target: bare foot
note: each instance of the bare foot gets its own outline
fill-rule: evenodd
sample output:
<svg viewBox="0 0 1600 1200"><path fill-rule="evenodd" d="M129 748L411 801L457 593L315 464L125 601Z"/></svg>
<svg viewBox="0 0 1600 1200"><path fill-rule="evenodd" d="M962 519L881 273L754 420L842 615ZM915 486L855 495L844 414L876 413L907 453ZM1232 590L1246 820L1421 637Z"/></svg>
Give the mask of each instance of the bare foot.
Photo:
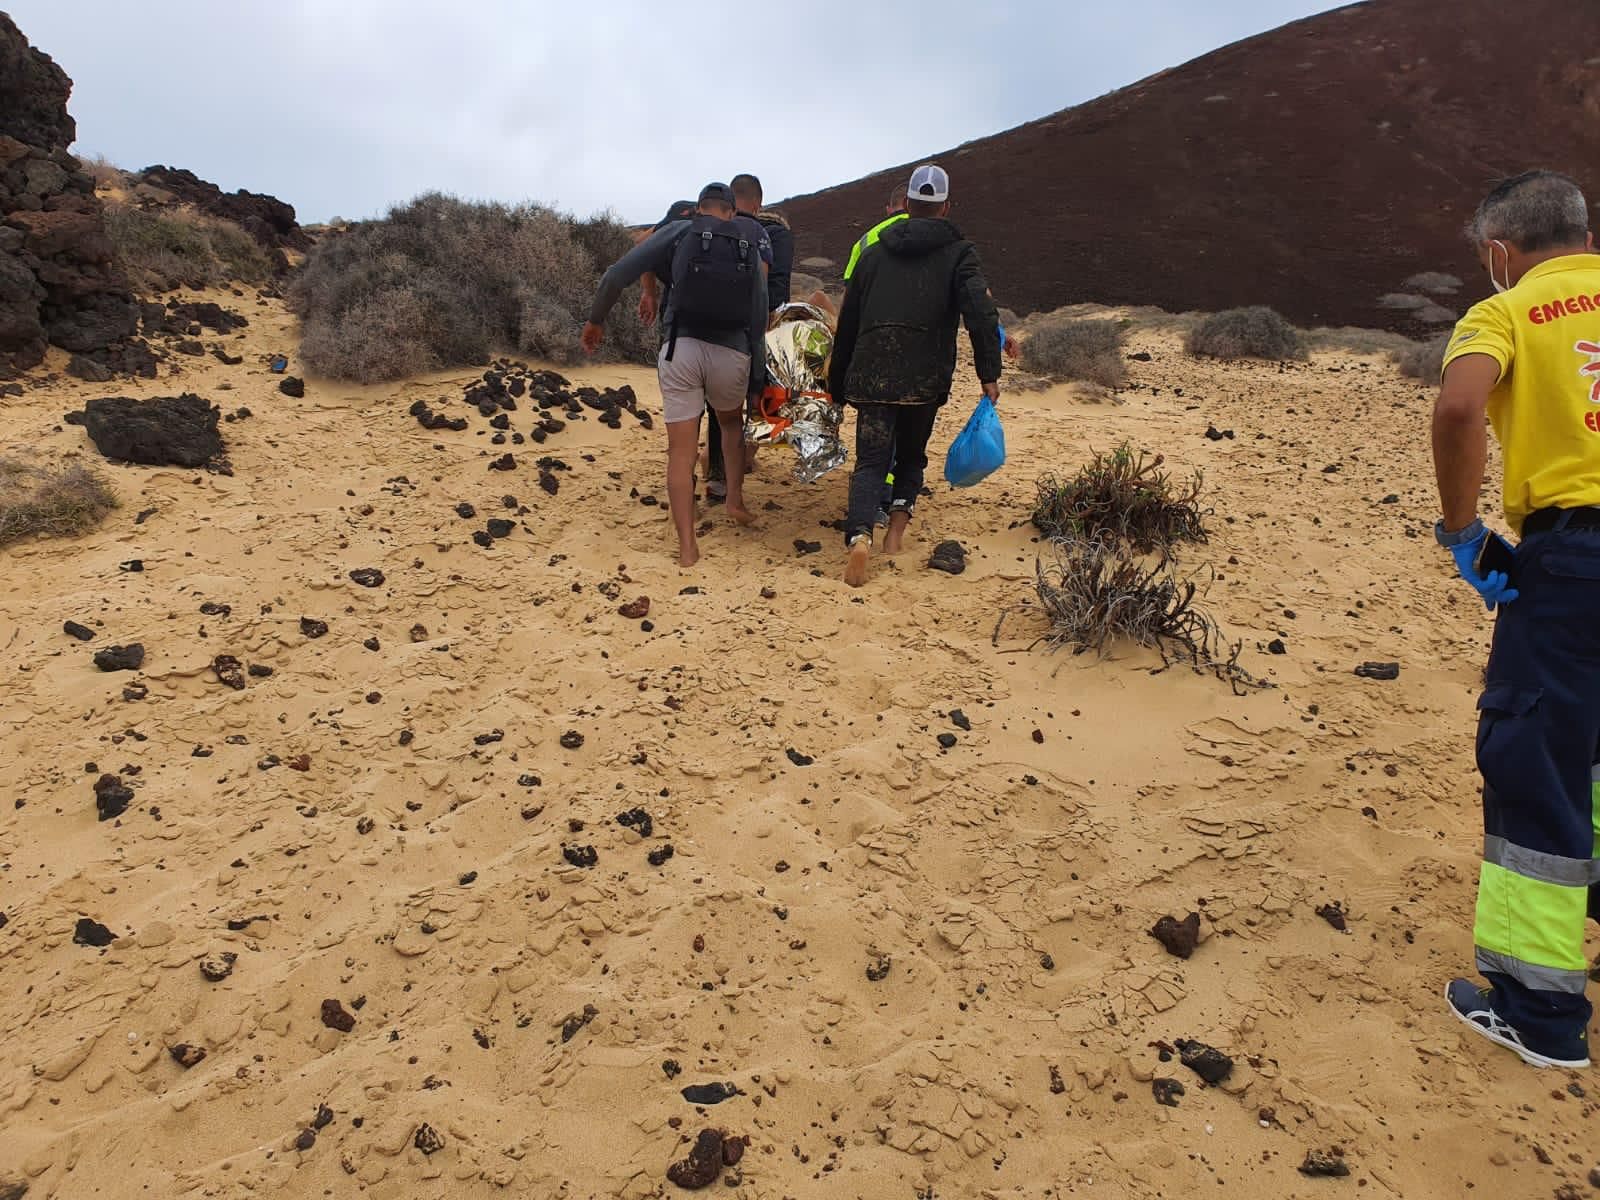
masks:
<svg viewBox="0 0 1600 1200"><path fill-rule="evenodd" d="M697 541L692 541L687 543L680 543L679 556L679 568L691 568L699 561L700 553Z"/></svg>
<svg viewBox="0 0 1600 1200"><path fill-rule="evenodd" d="M862 538L851 545L843 580L851 587L862 587L867 579L869 562L871 551L871 541L866 538Z"/></svg>
<svg viewBox="0 0 1600 1200"><path fill-rule="evenodd" d="M730 500L725 506L726 513L735 523L743 527L748 527L755 524L756 518L744 506L742 502L736 504Z"/></svg>
<svg viewBox="0 0 1600 1200"><path fill-rule="evenodd" d="M910 521L910 514L903 512L895 512L890 515L889 522L883 540L883 552L891 555L898 554L903 548L903 540Z"/></svg>

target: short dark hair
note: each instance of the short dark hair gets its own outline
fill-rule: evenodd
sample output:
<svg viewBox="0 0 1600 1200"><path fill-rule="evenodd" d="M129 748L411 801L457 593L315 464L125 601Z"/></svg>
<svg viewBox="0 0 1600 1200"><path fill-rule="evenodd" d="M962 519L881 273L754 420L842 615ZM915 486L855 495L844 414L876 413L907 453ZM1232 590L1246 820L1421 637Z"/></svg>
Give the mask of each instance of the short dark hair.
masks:
<svg viewBox="0 0 1600 1200"><path fill-rule="evenodd" d="M763 196L763 190L761 182L755 175L748 173L742 173L734 176L730 183L736 196L753 199L759 202Z"/></svg>
<svg viewBox="0 0 1600 1200"><path fill-rule="evenodd" d="M1588 234L1588 215L1586 202L1579 184L1566 175L1547 170L1531 170L1497 182L1477 210L1468 228L1469 237L1476 245L1491 240L1506 240L1527 253L1582 246Z"/></svg>
<svg viewBox="0 0 1600 1200"><path fill-rule="evenodd" d="M908 196L905 203L905 207L908 214L913 217L939 217L949 201L931 201Z"/></svg>

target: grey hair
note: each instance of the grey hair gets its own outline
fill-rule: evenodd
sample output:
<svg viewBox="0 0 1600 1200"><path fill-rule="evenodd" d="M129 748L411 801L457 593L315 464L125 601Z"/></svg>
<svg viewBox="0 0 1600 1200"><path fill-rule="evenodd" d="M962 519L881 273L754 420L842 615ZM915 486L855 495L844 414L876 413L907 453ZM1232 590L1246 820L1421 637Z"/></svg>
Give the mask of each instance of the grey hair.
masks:
<svg viewBox="0 0 1600 1200"><path fill-rule="evenodd" d="M1553 171L1533 170L1498 182L1481 203L1467 229L1468 238L1476 245L1493 240L1505 241L1528 253L1584 245L1588 232L1588 209L1582 190L1573 179Z"/></svg>

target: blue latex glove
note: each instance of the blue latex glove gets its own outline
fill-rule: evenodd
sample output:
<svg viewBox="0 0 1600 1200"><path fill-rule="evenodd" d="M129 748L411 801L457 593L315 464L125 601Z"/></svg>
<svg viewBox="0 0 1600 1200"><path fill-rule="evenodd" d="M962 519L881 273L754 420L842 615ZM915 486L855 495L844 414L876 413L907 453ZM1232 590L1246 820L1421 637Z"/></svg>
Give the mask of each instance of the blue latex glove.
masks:
<svg viewBox="0 0 1600 1200"><path fill-rule="evenodd" d="M1461 577L1479 593L1489 611L1493 611L1498 605L1511 603L1518 598L1519 592L1510 585L1510 580L1504 572L1490 571L1485 579L1477 574L1475 563L1479 553L1490 534L1486 530L1480 537L1449 549L1454 559Z"/></svg>

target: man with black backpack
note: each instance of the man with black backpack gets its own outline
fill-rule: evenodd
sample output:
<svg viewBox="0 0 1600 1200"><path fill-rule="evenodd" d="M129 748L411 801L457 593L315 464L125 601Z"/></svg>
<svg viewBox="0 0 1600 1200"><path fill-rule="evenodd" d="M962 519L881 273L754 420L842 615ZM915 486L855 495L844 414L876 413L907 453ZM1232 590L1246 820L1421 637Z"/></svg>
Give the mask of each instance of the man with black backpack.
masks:
<svg viewBox="0 0 1600 1200"><path fill-rule="evenodd" d="M974 246L949 219L949 179L943 168L930 164L916 168L907 187L907 219L883 229L876 248L860 257L841 306L830 368L830 390L835 402L853 404L857 408L856 465L852 473L845 536L849 554L844 580L857 588L866 582L876 514L884 479L892 474L894 481L884 548L888 554L899 550L923 482L927 446L939 409L948 401L954 377L957 325L964 322L973 345L976 372L984 394L997 401L1002 364L998 314Z"/></svg>
<svg viewBox="0 0 1600 1200"><path fill-rule="evenodd" d="M752 378L764 383L767 295L759 248L747 228L734 222L734 196L728 185L712 182L701 191L693 218L665 223L605 272L580 339L586 353L595 354L603 339L603 323L625 288L649 272L664 282L661 308L663 342L657 362L668 436L668 495L679 543L679 565L691 567L700 557L695 531L694 478L701 415L707 405L715 412L727 463L727 512L741 526L754 522L744 502L744 405Z"/></svg>

